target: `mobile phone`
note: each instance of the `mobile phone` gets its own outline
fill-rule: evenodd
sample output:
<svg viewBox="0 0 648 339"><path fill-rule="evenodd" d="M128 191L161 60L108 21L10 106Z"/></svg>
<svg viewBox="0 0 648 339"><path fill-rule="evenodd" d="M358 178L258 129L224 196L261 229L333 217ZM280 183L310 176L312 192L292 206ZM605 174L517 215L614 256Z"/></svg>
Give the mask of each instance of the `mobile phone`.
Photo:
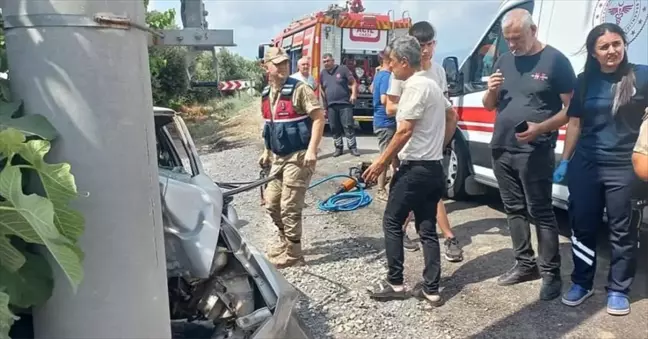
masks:
<svg viewBox="0 0 648 339"><path fill-rule="evenodd" d="M524 132L528 129L528 125L526 121L522 121L515 126L515 131L516 133L520 133Z"/></svg>

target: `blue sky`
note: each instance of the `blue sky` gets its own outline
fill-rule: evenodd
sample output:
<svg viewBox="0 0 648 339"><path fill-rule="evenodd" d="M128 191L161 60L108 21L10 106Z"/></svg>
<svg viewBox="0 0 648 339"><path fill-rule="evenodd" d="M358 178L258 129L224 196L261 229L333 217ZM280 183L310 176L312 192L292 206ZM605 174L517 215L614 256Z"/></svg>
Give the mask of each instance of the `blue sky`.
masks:
<svg viewBox="0 0 648 339"><path fill-rule="evenodd" d="M438 31L438 44L436 60L448 55L454 55L462 59L475 45L495 15L500 0L420 0L416 1L404 0L364 0L365 12L384 13L391 9L399 14L407 10L414 21L426 20L432 23ZM209 29L234 29L234 42L238 45L231 50L251 59L256 56L258 43L268 42L294 19L309 13L325 9L337 0L325 1L290 0L204 0L208 13ZM171 8L176 8L178 25L181 25L179 14L180 0L150 0L149 10L165 10Z"/></svg>

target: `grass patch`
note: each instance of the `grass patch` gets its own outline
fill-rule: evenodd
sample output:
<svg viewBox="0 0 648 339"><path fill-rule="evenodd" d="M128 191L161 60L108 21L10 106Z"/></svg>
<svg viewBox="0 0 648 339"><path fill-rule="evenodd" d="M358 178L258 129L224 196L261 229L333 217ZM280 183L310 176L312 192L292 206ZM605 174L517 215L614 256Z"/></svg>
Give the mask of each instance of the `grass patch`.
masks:
<svg viewBox="0 0 648 339"><path fill-rule="evenodd" d="M186 120L188 129L195 140L205 139L203 138L213 137L220 132L220 128L224 122L238 112L252 104L254 100L259 100L257 96L252 96L242 92L239 96L234 96L225 98L213 99L207 104L188 107L183 107L181 110L183 118Z"/></svg>

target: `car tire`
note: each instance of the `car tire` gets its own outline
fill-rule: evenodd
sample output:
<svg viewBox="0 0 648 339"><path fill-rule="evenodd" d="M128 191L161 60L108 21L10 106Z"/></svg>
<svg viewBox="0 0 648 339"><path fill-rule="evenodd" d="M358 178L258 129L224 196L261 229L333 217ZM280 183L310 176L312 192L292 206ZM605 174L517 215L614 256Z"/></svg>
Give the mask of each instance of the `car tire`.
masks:
<svg viewBox="0 0 648 339"><path fill-rule="evenodd" d="M444 165L446 180L446 197L454 200L463 199L467 197L465 189L465 181L469 174L468 148L462 139L458 138L455 136L450 143L448 148L444 152L443 165ZM461 133L459 130L457 133Z"/></svg>

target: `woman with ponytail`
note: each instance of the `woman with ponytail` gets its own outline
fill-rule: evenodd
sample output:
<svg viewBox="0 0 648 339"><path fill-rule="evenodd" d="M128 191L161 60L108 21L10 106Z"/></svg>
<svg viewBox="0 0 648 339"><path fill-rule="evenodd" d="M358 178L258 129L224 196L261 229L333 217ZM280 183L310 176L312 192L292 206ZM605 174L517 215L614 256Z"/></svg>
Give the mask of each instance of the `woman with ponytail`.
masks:
<svg viewBox="0 0 648 339"><path fill-rule="evenodd" d="M562 302L569 306L578 306L592 294L596 265L596 241L604 210L607 214L607 221L612 252L607 288L607 312L613 315L625 315L630 313L629 291L635 275L636 231L631 229L631 202L632 188L638 180L633 170L632 155L645 109L648 105L648 66L629 64L626 51L627 39L621 27L610 22L592 28L586 39L587 60L583 72L579 75L574 95L567 113L569 120L562 160L554 174L554 181L559 182L568 174L569 202L569 214L572 231L572 250L574 266L571 288L563 295Z"/></svg>

